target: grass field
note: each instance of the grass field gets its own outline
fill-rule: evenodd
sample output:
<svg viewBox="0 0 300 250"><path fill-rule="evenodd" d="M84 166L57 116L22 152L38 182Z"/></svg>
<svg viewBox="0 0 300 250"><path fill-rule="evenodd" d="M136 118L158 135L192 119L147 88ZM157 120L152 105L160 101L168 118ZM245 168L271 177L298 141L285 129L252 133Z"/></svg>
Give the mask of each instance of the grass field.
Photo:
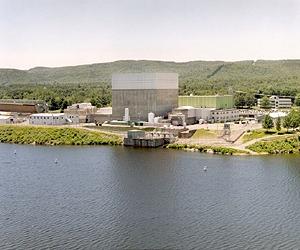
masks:
<svg viewBox="0 0 300 250"><path fill-rule="evenodd" d="M266 137L270 136L274 136L278 135L278 137L281 136L286 135L290 135L295 133L297 132L292 131L286 132L288 131L284 130L279 131L279 132L274 129L268 130L263 129L259 129L257 130L253 130L244 134L242 138L243 143L249 142L249 141Z"/></svg>
<svg viewBox="0 0 300 250"><path fill-rule="evenodd" d="M258 139L275 134L278 132L274 130L272 130L267 132L265 129L257 129L259 130L255 130L245 133L242 138L243 143L256 139Z"/></svg>
<svg viewBox="0 0 300 250"><path fill-rule="evenodd" d="M50 145L100 145L105 144L114 145L118 145L122 144L122 138L119 136L111 134L101 132L85 130L86 129L63 127L50 127L28 126L4 125L0 125L0 142L5 143L27 144Z"/></svg>
<svg viewBox="0 0 300 250"><path fill-rule="evenodd" d="M202 129L198 129L191 138L194 139L210 139L217 138L217 132L212 130Z"/></svg>
<svg viewBox="0 0 300 250"><path fill-rule="evenodd" d="M270 140L263 140L255 143L247 147L247 149L249 149L255 152L260 153L279 154L296 153L300 153L300 134L298 134L294 135L284 136L284 138L278 138Z"/></svg>

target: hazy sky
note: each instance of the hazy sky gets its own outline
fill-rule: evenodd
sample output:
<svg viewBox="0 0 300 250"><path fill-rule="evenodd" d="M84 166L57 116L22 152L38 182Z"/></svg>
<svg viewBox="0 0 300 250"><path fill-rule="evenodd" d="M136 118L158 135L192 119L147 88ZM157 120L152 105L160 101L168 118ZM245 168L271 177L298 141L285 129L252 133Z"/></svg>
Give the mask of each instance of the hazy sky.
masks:
<svg viewBox="0 0 300 250"><path fill-rule="evenodd" d="M84 64L111 61L125 59L146 59L176 61L207 60L281 59L294 58L300 58L300 0L0 0L0 67L26 69L37 66L58 66Z"/></svg>

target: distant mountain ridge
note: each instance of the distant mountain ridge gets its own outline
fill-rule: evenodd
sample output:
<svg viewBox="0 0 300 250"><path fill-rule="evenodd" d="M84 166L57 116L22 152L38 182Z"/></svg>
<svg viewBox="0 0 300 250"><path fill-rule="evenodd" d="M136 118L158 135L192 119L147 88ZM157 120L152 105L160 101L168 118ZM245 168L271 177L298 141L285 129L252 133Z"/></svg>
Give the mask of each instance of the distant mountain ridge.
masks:
<svg viewBox="0 0 300 250"><path fill-rule="evenodd" d="M251 85L251 87L258 86L261 84L272 84L273 87L284 85L283 87L300 89L300 60L261 60L255 61L251 60L245 61L228 62L224 61L200 61L178 62L141 60L124 60L113 62L51 68L45 67L36 67L28 70L8 69L0 69L0 85L23 84L63 84L110 83L112 74L123 72L175 72L179 74L180 85L201 85L211 87L216 87L220 84L230 87L245 89Z"/></svg>

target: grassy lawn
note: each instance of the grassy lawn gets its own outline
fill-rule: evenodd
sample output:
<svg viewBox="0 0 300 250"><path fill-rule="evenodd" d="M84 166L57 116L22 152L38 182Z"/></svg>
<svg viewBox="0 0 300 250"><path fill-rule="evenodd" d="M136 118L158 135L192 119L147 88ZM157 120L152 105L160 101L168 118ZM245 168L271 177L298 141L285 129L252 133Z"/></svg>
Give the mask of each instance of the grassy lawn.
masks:
<svg viewBox="0 0 300 250"><path fill-rule="evenodd" d="M255 152L260 153L278 154L295 153L300 153L300 135L298 134L294 135L284 136L284 138L275 138L271 140L265 140L258 142L255 143L247 147L249 149Z"/></svg>
<svg viewBox="0 0 300 250"><path fill-rule="evenodd" d="M0 142L6 143L27 144L50 145L101 145L103 144L118 145L122 144L122 139L120 136L104 133L105 132L90 131L83 129L78 128L60 127L50 127L28 126L4 125L0 125Z"/></svg>
<svg viewBox="0 0 300 250"><path fill-rule="evenodd" d="M264 129L257 129L259 130L255 130L245 133L242 138L243 143L256 139L257 139L272 135L274 135L278 132L275 130L271 130L267 131Z"/></svg>
<svg viewBox="0 0 300 250"><path fill-rule="evenodd" d="M198 129L191 138L194 139L210 139L217 138L217 132L212 130L202 129Z"/></svg>

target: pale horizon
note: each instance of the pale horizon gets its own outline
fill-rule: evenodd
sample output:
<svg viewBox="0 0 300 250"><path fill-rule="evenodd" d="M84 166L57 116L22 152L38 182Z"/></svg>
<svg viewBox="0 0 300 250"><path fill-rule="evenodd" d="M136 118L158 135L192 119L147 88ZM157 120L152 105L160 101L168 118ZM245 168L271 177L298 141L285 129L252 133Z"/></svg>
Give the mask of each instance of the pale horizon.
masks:
<svg viewBox="0 0 300 250"><path fill-rule="evenodd" d="M264 1L222 0L201 1L161 0L126 0L122 1L90 0L85 1L77 0L46 0L42 1L34 0L23 1L19 0L0 0L0 29L1 39L0 46L0 68L11 68L25 70L36 67L57 67L110 62L124 60L146 60L179 62L200 61L233 61L256 60L289 60L300 59L299 39L300 11L300 2L296 0L268 0Z"/></svg>

